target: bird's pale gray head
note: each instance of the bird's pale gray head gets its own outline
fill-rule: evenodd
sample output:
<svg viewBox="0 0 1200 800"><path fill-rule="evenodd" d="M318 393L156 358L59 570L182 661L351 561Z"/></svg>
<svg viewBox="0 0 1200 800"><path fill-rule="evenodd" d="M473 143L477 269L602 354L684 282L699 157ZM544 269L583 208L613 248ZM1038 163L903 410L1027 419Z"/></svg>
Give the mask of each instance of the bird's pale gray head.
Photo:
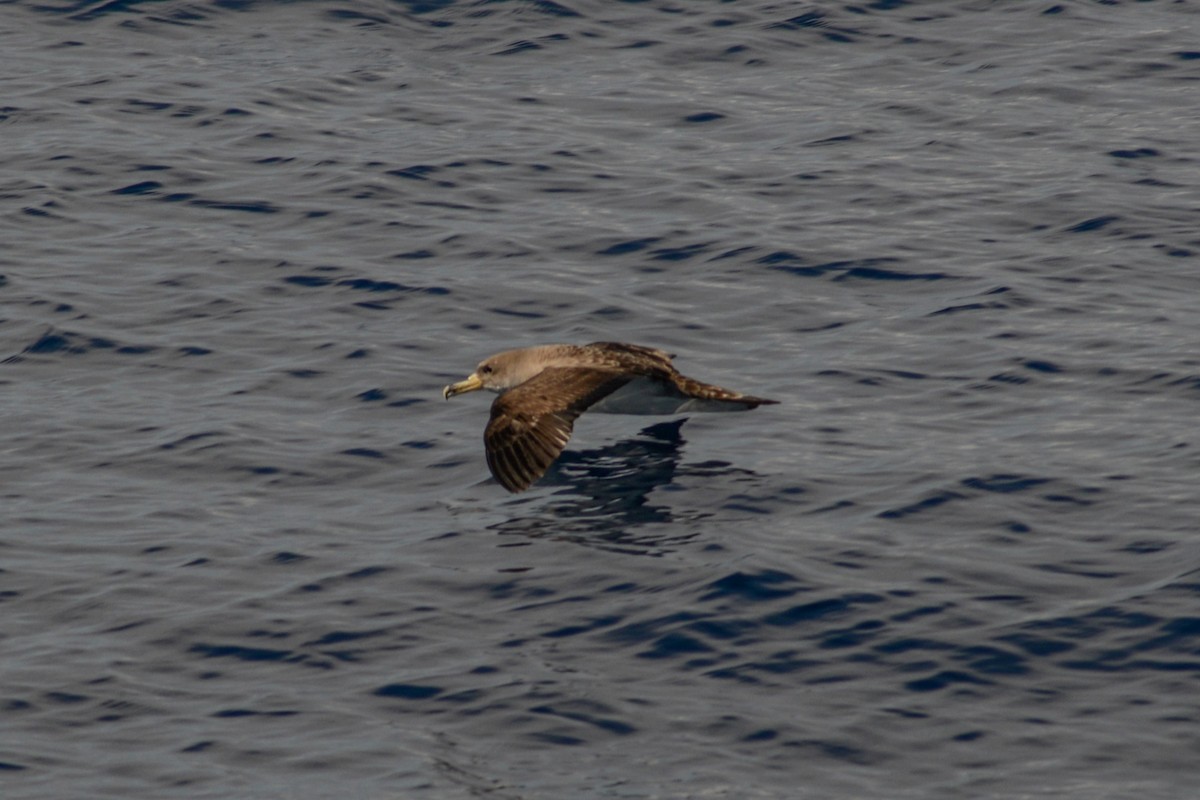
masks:
<svg viewBox="0 0 1200 800"><path fill-rule="evenodd" d="M530 348L522 350L514 350L502 352L491 356L480 363L472 374L462 381L446 386L442 392L446 399L459 394L484 389L501 392L521 384L535 376L543 370L548 364L540 357L542 348Z"/></svg>

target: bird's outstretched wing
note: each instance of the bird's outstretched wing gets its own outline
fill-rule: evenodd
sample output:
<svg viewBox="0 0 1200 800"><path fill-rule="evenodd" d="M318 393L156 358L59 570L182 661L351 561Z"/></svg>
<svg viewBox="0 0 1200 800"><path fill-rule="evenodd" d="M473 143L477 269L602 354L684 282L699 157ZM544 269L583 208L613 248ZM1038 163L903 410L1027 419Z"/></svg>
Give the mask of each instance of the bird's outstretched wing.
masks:
<svg viewBox="0 0 1200 800"><path fill-rule="evenodd" d="M492 403L490 419L484 434L486 457L489 468L496 480L510 492L524 491L541 477L566 446L576 418L591 405L629 382L634 376L615 369L583 367L551 367L501 395Z"/></svg>

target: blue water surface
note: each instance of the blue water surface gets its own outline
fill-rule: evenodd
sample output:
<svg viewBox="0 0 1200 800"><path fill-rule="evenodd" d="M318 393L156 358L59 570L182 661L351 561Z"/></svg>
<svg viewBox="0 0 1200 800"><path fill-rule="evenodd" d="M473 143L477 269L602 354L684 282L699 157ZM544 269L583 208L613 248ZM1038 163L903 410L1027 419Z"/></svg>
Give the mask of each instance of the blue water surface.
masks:
<svg viewBox="0 0 1200 800"><path fill-rule="evenodd" d="M547 2L294 2L3 2L0 119L0 375L5 397L0 524L0 780L7 798L995 798L1180 799L1200 782L1200 549L1196 421L1200 405L1197 202L1195 9L1185 2ZM657 418L583 415L561 461L532 491L512 497L489 478L481 446L489 398L474 393L443 403L440 388L506 347L602 340L667 348L684 374L783 402L745 414Z"/></svg>

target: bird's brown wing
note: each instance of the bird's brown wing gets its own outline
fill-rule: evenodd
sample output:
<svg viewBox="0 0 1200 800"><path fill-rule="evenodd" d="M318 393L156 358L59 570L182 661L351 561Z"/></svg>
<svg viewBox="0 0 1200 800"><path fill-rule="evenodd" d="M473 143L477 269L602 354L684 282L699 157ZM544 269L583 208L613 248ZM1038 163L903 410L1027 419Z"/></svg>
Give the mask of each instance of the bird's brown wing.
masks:
<svg viewBox="0 0 1200 800"><path fill-rule="evenodd" d="M579 348L586 351L589 357L611 362L625 368L649 374L660 371L665 375L677 372L671 362L675 355L660 349L631 344L614 342L595 342Z"/></svg>
<svg viewBox="0 0 1200 800"><path fill-rule="evenodd" d="M633 376L614 369L578 367L551 367L496 398L492 405L490 419L484 434L487 463L495 479L510 492L524 491L541 477L563 450L572 432L574 420L592 404L626 384Z"/></svg>

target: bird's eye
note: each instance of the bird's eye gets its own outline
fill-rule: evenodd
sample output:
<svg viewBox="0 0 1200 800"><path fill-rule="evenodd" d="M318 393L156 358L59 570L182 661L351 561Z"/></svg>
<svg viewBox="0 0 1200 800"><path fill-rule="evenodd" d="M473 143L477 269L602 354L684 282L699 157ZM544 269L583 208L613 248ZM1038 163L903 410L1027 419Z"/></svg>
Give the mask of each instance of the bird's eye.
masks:
<svg viewBox="0 0 1200 800"><path fill-rule="evenodd" d="M479 368L479 372L486 375L492 373L493 369L491 366L485 365Z"/></svg>

